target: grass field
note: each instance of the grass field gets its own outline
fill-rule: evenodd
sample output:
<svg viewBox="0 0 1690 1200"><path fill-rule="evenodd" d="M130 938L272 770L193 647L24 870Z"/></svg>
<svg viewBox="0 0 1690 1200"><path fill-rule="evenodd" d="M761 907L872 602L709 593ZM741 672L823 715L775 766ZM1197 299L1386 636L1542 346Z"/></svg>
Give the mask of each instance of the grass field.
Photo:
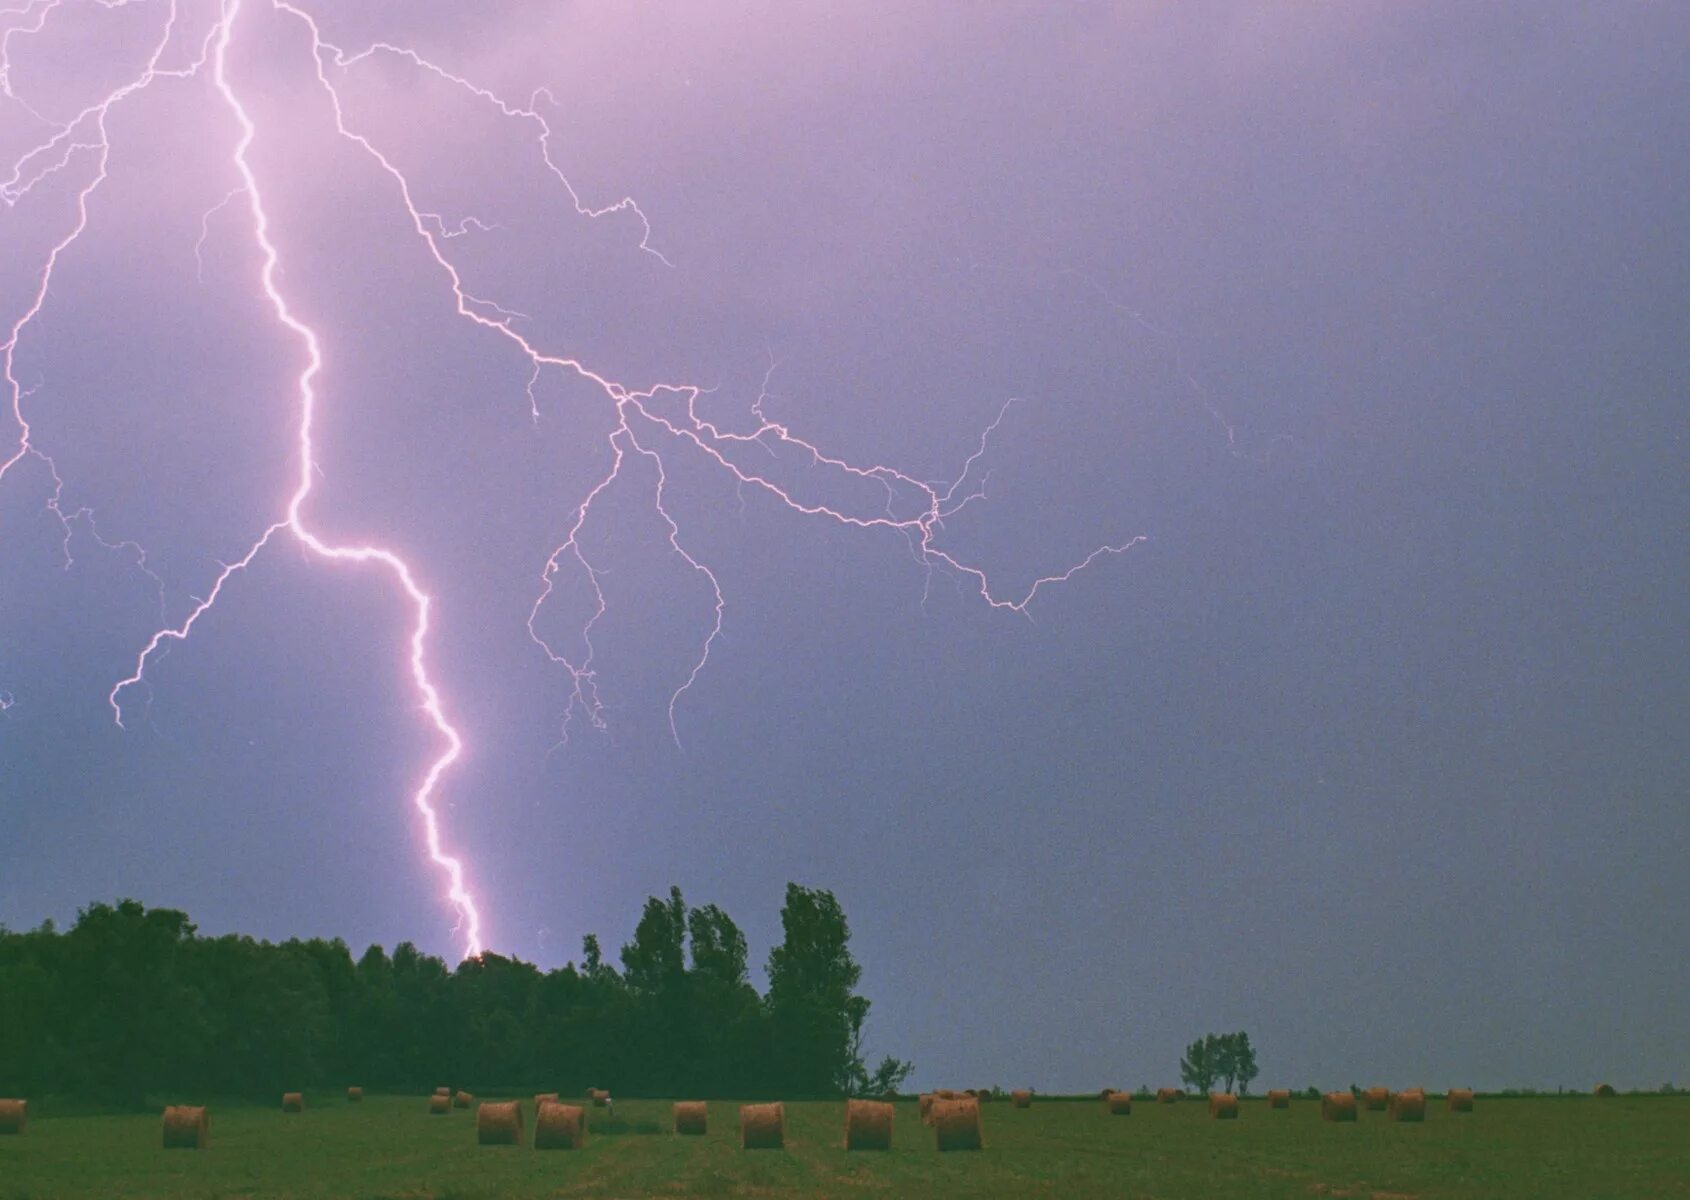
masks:
<svg viewBox="0 0 1690 1200"><path fill-rule="evenodd" d="M939 1154L912 1101L898 1103L893 1150L882 1154L842 1150L842 1102L788 1103L786 1151L741 1151L734 1102L711 1102L707 1137L673 1137L667 1101L618 1101L614 1125L600 1114L584 1151L549 1152L477 1146L473 1110L430 1117L423 1096L371 1096L361 1104L313 1094L303 1116L252 1106L213 1105L211 1146L203 1152L160 1150L160 1115L62 1116L34 1112L23 1136L0 1138L0 1200L75 1200L79 1198L406 1200L526 1200L543 1197L842 1197L875 1196L1225 1197L1622 1198L1690 1197L1690 1100L1663 1097L1480 1099L1474 1114L1451 1115L1435 1100L1424 1124L1394 1124L1379 1113L1363 1113L1357 1124L1323 1124L1315 1101L1296 1100L1287 1112L1247 1099L1237 1122L1212 1122L1198 1100L1165 1106L1139 1101L1130 1117L1110 1117L1099 1102L1043 1100L1020 1112L1004 1101L984 1105L985 1151ZM533 1105L524 1104L529 1134Z"/></svg>

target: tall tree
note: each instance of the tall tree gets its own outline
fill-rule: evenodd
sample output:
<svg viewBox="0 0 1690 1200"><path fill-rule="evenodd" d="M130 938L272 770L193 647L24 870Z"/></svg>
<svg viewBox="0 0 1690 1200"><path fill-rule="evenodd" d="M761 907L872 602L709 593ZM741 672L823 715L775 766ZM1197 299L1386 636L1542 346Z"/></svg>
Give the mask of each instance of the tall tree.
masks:
<svg viewBox="0 0 1690 1200"><path fill-rule="evenodd" d="M849 928L840 905L831 892L788 883L782 912L783 942L771 951L768 962L769 991L767 1003L771 1022L771 1064L777 1076L801 1095L832 1095L848 1091L862 1069L855 1045L869 1002L853 993L862 972L849 951Z"/></svg>
<svg viewBox="0 0 1690 1200"><path fill-rule="evenodd" d="M635 1007L636 1019L645 1034L632 1049L637 1057L624 1084L648 1090L671 1090L677 1082L678 1065L692 1062L695 1018L690 1005L685 953L687 910L679 887L672 887L668 901L649 896L631 942L622 947L623 978Z"/></svg>
<svg viewBox="0 0 1690 1200"><path fill-rule="evenodd" d="M726 913L713 904L691 909L688 915L689 947L692 965L689 975L691 1008L694 1019L693 1070L688 1089L695 1093L711 1089L754 1090L762 1081L757 1077L766 1042L765 1023L761 1002L748 981L748 948L744 934Z"/></svg>

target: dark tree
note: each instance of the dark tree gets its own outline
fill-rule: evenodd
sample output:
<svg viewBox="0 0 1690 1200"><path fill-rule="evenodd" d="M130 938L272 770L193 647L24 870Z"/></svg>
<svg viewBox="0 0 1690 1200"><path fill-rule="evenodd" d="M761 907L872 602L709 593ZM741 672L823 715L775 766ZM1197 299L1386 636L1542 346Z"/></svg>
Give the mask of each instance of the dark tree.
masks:
<svg viewBox="0 0 1690 1200"><path fill-rule="evenodd" d="M857 1052L861 1026L868 1009L868 1001L853 994L861 973L848 948L849 929L841 907L831 892L788 884L782 915L784 942L771 951L768 963L769 990L767 1003L771 1024L771 1064L777 1078L787 1081L801 1095L836 1095L847 1091L858 1081L863 1068Z"/></svg>

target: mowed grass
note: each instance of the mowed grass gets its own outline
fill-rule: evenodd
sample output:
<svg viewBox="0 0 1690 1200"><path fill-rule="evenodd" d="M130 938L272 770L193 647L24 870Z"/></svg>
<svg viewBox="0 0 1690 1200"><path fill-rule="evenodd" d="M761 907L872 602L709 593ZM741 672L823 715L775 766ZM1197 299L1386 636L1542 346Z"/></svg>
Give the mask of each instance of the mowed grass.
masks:
<svg viewBox="0 0 1690 1200"><path fill-rule="evenodd" d="M1040 1101L1022 1111L1003 1101L984 1105L985 1151L939 1154L912 1101L898 1103L892 1151L848 1153L842 1149L843 1102L788 1103L786 1150L743 1152L738 1143L736 1102L710 1102L706 1137L674 1137L668 1101L618 1101L614 1123L590 1109L592 1131L585 1150L552 1152L477 1146L473 1109L430 1117L425 1097L372 1095L360 1104L313 1094L303 1115L284 1115L279 1108L213 1105L211 1146L203 1152L161 1150L159 1115L32 1117L23 1137L0 1137L0 1200L155 1199L166 1200L525 1200L544 1197L1141 1197L1171 1200L1187 1197L1582 1197L1690 1197L1690 1102L1680 1098L1480 1099L1473 1114L1451 1114L1433 1100L1424 1124L1397 1124L1370 1112L1354 1124L1323 1124L1315 1101L1296 1100L1287 1112L1247 1099L1237 1121L1212 1122L1200 1100L1163 1106L1140 1100L1129 1117L1110 1117L1100 1101ZM533 1105L524 1101L526 1133L532 1135Z"/></svg>

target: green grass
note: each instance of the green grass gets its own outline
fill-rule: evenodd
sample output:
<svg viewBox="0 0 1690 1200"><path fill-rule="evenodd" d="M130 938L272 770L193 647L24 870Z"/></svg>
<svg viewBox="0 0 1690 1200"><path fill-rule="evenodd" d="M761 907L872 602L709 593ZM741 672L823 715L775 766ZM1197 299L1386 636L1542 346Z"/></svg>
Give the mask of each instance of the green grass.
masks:
<svg viewBox="0 0 1690 1200"><path fill-rule="evenodd" d="M0 1200L526 1200L544 1197L1137 1197L1154 1198L1469 1197L1690 1198L1690 1102L1680 1098L1480 1099L1474 1114L1452 1116L1434 1101L1424 1124L1395 1124L1372 1112L1353 1125L1322 1124L1315 1101L1295 1100L1290 1111L1271 1111L1262 1100L1247 1100L1236 1122L1212 1122L1200 1101L1163 1106L1138 1101L1131 1117L1109 1117L1100 1102L1041 1101L1019 1112L1006 1101L984 1106L985 1151L939 1155L912 1102L899 1103L892 1152L847 1154L841 1147L842 1103L788 1103L785 1152L739 1150L735 1103L711 1102L707 1137L672 1137L667 1101L618 1101L614 1124L599 1111L587 1148L576 1153L476 1146L473 1110L432 1118L423 1097L370 1096L361 1105L313 1094L304 1115L230 1104L213 1106L211 1146L205 1152L161 1151L159 1115L36 1115L21 1137L0 1137Z"/></svg>

